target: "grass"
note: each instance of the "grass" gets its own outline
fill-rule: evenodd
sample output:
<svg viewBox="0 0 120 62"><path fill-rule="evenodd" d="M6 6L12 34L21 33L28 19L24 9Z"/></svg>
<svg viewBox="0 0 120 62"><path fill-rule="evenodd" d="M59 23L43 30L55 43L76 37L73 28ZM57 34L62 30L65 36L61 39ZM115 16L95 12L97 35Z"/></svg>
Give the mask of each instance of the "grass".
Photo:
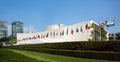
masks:
<svg viewBox="0 0 120 62"><path fill-rule="evenodd" d="M1 53L6 56L3 56L4 59L0 59L0 62L10 62L9 60L13 60L11 62L39 62L37 61L42 62L116 62L118 61L113 61L103 60L91 59L81 58L71 57L65 56L55 55L42 53L31 51L18 50L14 49L2 49L2 53L1 51L0 54L1 55ZM24 61L19 61L20 59L22 60L26 60ZM3 60L7 60L8 61L3 61ZM12 57L16 57L14 58L10 58ZM5 50L6 53L4 53ZM9 57L10 55L11 57ZM17 61L14 61L15 60ZM0 57L1 58L1 56Z"/></svg>
<svg viewBox="0 0 120 62"><path fill-rule="evenodd" d="M16 53L15 53L11 51L4 49L0 49L0 62L40 62L37 60L26 56Z"/></svg>

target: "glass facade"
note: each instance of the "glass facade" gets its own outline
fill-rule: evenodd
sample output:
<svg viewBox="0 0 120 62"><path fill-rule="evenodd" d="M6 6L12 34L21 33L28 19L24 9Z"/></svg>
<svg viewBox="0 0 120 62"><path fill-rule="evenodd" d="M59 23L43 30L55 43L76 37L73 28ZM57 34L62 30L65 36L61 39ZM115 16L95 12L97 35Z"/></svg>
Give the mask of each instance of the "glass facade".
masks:
<svg viewBox="0 0 120 62"><path fill-rule="evenodd" d="M6 37L8 33L7 30L8 32L7 26L7 22L5 21L0 21L0 38L5 37Z"/></svg>
<svg viewBox="0 0 120 62"><path fill-rule="evenodd" d="M18 32L19 33L23 33L23 23L19 21L16 21L12 23L12 36L16 36Z"/></svg>

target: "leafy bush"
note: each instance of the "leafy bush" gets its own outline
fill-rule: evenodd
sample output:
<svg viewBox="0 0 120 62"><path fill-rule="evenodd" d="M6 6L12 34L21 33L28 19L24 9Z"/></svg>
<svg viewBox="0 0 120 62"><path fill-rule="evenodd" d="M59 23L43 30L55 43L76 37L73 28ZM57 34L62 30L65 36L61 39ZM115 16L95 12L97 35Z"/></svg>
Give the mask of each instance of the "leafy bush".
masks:
<svg viewBox="0 0 120 62"><path fill-rule="evenodd" d="M2 48L2 42L0 42L0 48Z"/></svg>
<svg viewBox="0 0 120 62"><path fill-rule="evenodd" d="M9 48L16 48L27 49L25 48L30 49L28 48L32 49L30 48L35 49L47 49L45 48L50 49L62 49L67 50L65 49L70 50L84 50L99 51L113 51L120 52L120 41L98 41L100 42L96 41L97 42L93 41L87 41L89 42L85 41L83 42L71 42L57 43L50 43L36 44L21 45L19 45L13 46Z"/></svg>
<svg viewBox="0 0 120 62"><path fill-rule="evenodd" d="M56 43L50 43L36 44L20 45L13 46L9 47L4 47L7 48L20 49L24 50L37 51L39 52L52 54L63 55L77 57L87 58L98 59L113 60L119 60L120 62L119 56L120 58L120 53L116 53L119 52L120 52L120 41L103 41L99 42L91 41L87 42L85 41L83 42L72 42ZM110 51L116 51L114 52L110 52ZM107 52L104 52L102 51L106 51ZM108 51L109 51L108 53L107 51Z"/></svg>

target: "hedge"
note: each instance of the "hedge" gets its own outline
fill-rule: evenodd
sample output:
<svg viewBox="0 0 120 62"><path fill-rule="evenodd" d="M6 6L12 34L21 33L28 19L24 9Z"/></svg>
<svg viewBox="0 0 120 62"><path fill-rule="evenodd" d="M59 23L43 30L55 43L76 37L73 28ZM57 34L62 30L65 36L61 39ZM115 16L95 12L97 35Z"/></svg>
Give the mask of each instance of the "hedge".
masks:
<svg viewBox="0 0 120 62"><path fill-rule="evenodd" d="M107 60L120 61L120 52L109 52L95 51L89 51L75 50L66 50L52 49L33 49L27 48L29 49L20 49L23 50L34 51L44 53L50 54L61 55L74 57L83 58L96 59Z"/></svg>
<svg viewBox="0 0 120 62"><path fill-rule="evenodd" d="M56 43L51 43L37 44L21 45L20 45L5 47L3 48L7 48L20 49L25 50L36 51L44 53L52 54L61 55L70 56L83 58L98 59L113 60L120 61L119 56L120 58L120 41L106 41L102 42L104 41L100 42L91 41L87 42L72 42ZM115 52L112 52L113 51Z"/></svg>
<svg viewBox="0 0 120 62"><path fill-rule="evenodd" d="M120 41L98 41L100 42L96 41L97 42L93 41L90 41L86 42L88 41L85 41L81 42L71 42L57 43L50 43L36 44L21 45L18 45L10 47L11 48L34 48L41 49L45 48L50 49L57 49L72 50L84 50L99 51L111 51L120 52Z"/></svg>
<svg viewBox="0 0 120 62"><path fill-rule="evenodd" d="M2 48L3 44L2 46L2 42L0 42L0 48Z"/></svg>

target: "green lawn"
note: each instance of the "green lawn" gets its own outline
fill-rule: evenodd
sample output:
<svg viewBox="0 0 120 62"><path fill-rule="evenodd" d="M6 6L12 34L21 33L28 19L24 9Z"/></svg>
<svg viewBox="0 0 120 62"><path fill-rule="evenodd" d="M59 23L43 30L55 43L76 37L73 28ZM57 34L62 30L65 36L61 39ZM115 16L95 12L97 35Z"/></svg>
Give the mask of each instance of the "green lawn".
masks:
<svg viewBox="0 0 120 62"><path fill-rule="evenodd" d="M65 56L55 55L42 53L30 51L19 50L11 49L0 49L0 62L118 62L116 61L101 60L91 59L81 58L71 57Z"/></svg>
<svg viewBox="0 0 120 62"><path fill-rule="evenodd" d="M27 56L16 53L13 52L5 49L0 49L0 62L40 62L38 60L28 57Z"/></svg>

